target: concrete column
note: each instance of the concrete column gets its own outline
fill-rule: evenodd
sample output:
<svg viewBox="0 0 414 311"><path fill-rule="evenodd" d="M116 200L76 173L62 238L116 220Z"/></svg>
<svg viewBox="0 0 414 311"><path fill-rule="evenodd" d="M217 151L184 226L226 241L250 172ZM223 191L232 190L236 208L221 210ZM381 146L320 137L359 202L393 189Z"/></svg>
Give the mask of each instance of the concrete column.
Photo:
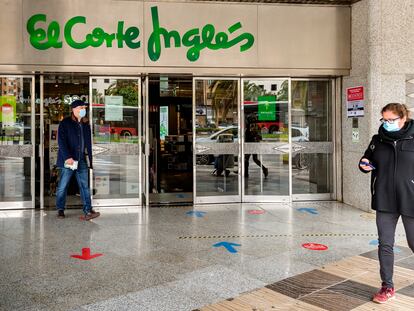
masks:
<svg viewBox="0 0 414 311"><path fill-rule="evenodd" d="M367 147L372 136L377 133L380 123L380 109L389 102L398 102L413 105L408 99L406 82L414 73L414 0L363 0L352 5L352 68L350 76L343 78L342 109L343 179L343 202L365 210L370 210L370 193L369 174L360 173L357 167L358 161ZM359 142L352 142L352 119L348 119L346 115L346 87L363 85L365 89L365 116L358 119L360 138Z"/></svg>

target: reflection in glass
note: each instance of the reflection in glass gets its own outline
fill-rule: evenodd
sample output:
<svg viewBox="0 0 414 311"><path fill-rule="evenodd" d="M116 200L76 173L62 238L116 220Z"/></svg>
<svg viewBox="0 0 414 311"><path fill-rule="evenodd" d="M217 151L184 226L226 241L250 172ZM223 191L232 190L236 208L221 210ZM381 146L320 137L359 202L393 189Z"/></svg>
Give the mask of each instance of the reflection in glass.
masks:
<svg viewBox="0 0 414 311"><path fill-rule="evenodd" d="M134 144L138 145L139 141L138 135L139 105L139 80L133 79L108 79L98 78L92 80L92 106L93 144L105 148L105 144ZM96 155L94 158L94 199L133 198L138 198L140 189L139 158L138 152L127 155L112 154Z"/></svg>
<svg viewBox="0 0 414 311"><path fill-rule="evenodd" d="M0 146L8 152L8 157L0 157L0 201L27 201L31 200L31 158L22 156L19 146L31 144L31 102L32 78L15 77L0 77Z"/></svg>
<svg viewBox="0 0 414 311"><path fill-rule="evenodd" d="M245 195L289 195L289 117L288 113L289 85L288 80L280 79L271 79L267 80L244 80L244 91L243 108L244 114L244 188Z"/></svg>
<svg viewBox="0 0 414 311"><path fill-rule="evenodd" d="M329 193L332 192L333 178L332 141L331 104L331 86L330 81L292 81L292 142L299 146L298 151L293 153L292 157L293 187L293 194Z"/></svg>
<svg viewBox="0 0 414 311"><path fill-rule="evenodd" d="M212 196L235 195L239 195L238 178L238 141L239 137L238 128L238 82L235 80L196 80L195 84L196 144L197 149L196 156L196 196Z"/></svg>

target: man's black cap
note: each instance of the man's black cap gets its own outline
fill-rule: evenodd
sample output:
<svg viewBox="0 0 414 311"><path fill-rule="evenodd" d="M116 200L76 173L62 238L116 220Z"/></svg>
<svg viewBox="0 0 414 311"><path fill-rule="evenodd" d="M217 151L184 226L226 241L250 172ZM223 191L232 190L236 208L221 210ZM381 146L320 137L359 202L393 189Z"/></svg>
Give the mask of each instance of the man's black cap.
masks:
<svg viewBox="0 0 414 311"><path fill-rule="evenodd" d="M79 106L86 106L85 102L81 100L74 100L73 102L72 100L71 107L73 109Z"/></svg>

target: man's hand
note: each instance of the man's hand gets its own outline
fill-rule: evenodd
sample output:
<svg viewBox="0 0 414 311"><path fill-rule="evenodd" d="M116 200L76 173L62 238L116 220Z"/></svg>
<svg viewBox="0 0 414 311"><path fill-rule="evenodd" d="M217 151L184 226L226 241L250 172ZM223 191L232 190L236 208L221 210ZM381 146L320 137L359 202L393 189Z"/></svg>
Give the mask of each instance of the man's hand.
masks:
<svg viewBox="0 0 414 311"><path fill-rule="evenodd" d="M68 165L73 165L74 161L73 158L70 158L65 161Z"/></svg>

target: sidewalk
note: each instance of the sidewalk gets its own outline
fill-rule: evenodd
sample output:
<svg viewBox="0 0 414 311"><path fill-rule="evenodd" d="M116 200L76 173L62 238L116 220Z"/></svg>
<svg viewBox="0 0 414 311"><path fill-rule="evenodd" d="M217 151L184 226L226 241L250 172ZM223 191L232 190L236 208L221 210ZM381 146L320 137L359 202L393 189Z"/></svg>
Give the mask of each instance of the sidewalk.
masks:
<svg viewBox="0 0 414 311"><path fill-rule="evenodd" d="M339 283L348 284L348 279L371 287L376 290L379 284L375 255L376 228L374 215L336 202L304 202L291 205L281 204L242 204L189 207L141 209L137 208L119 208L101 209L102 216L90 222L79 221L80 210L68 210L66 220L57 220L55 211L0 211L0 310L150 310L163 311L201 309L237 297L249 297L271 293L270 302L276 297L281 299L277 305L303 303L331 310L320 297L321 305L312 300L321 292L313 287L296 297L276 289L278 284L308 275L302 273L330 273L335 283L321 284L323 288L339 285L334 297L343 297ZM350 257L363 263L370 263L369 271L372 275L357 275L359 270L345 270L341 275L334 262L349 264ZM399 296L403 294L408 297L414 275L411 271L400 285ZM396 241L405 255L403 227L399 223ZM301 247L306 243L319 243L327 246L328 250L316 251ZM70 256L81 254L88 247L91 255L103 254L87 261ZM365 296L356 298L362 307L372 288L366 288ZM373 251L371 259L357 255ZM406 265L412 265L412 256ZM399 299L391 303L406 301Z"/></svg>
<svg viewBox="0 0 414 311"><path fill-rule="evenodd" d="M386 304L380 305L371 302L372 294L378 290L378 286L381 282L379 276L379 264L376 250L365 253L359 256L350 257L335 263L329 264L318 269L291 277L269 285L265 287L222 302L201 308L199 311L226 311L297 310L330 310L341 311L358 310L362 311L379 310L394 310L407 311L414 310L414 256L409 248L399 245L396 250L395 267L394 273L395 279L396 299Z"/></svg>

